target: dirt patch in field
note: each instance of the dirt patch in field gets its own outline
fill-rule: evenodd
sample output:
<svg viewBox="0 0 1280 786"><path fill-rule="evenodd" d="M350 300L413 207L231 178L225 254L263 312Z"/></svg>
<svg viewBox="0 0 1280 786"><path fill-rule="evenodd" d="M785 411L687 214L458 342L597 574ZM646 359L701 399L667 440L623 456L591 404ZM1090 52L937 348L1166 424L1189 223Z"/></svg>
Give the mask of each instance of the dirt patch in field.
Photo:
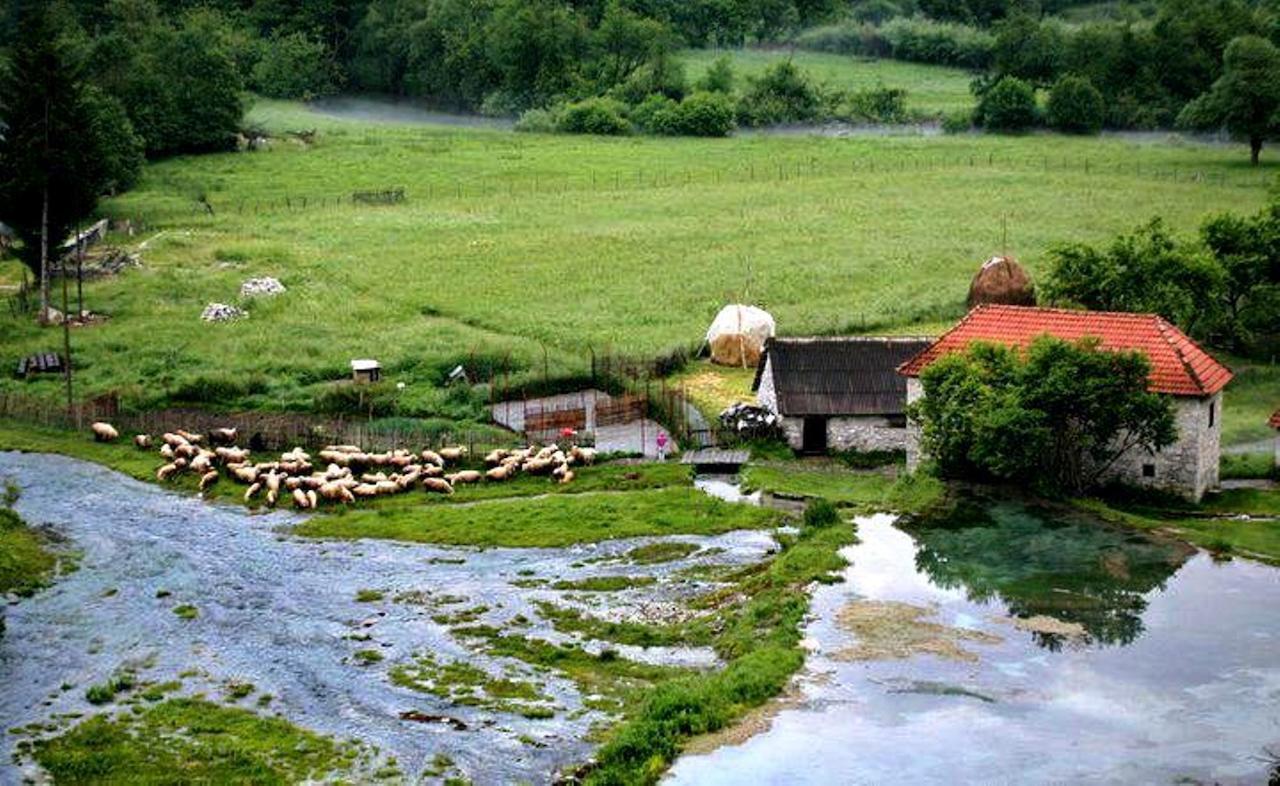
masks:
<svg viewBox="0 0 1280 786"><path fill-rule="evenodd" d="M979 656L962 646L966 643L981 644L998 644L1002 638L987 633L948 626L926 620L936 613L934 609L898 602L874 601L854 601L840 610L837 620L841 628L855 635L858 640L852 646L836 651L833 656L836 660L853 661L903 659L923 654L964 662L976 662Z"/></svg>

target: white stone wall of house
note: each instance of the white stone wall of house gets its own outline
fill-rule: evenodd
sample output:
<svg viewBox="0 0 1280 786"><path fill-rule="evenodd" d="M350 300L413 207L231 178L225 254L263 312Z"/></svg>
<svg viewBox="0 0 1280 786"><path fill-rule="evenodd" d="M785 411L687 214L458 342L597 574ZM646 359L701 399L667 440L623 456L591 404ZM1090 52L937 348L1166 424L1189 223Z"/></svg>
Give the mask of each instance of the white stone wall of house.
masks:
<svg viewBox="0 0 1280 786"><path fill-rule="evenodd" d="M776 389L773 378L771 358L766 356L765 365L757 392L757 402L760 407L767 409L775 414L779 414L777 404Z"/></svg>
<svg viewBox="0 0 1280 786"><path fill-rule="evenodd" d="M803 448L803 418L779 416L779 424L786 442L792 449L798 451Z"/></svg>
<svg viewBox="0 0 1280 786"><path fill-rule="evenodd" d="M861 452L906 450L909 438L908 429L904 427L893 427L889 418L882 416L829 417L827 424L827 440L829 449L836 451L856 450Z"/></svg>
<svg viewBox="0 0 1280 786"><path fill-rule="evenodd" d="M1118 460L1106 477L1137 487L1154 489L1180 495L1198 502L1206 492L1219 484L1219 470L1222 394L1204 398L1172 397L1178 438L1173 444L1153 454L1140 450L1132 450ZM1209 426L1211 408L1213 412L1213 425Z"/></svg>
<svg viewBox="0 0 1280 786"><path fill-rule="evenodd" d="M905 445L907 470L912 473L917 469L924 458L921 445L921 429L919 423L912 419L908 419ZM915 377L908 377L906 381L907 392L906 397L908 409L915 402L922 398L924 393L921 381Z"/></svg>

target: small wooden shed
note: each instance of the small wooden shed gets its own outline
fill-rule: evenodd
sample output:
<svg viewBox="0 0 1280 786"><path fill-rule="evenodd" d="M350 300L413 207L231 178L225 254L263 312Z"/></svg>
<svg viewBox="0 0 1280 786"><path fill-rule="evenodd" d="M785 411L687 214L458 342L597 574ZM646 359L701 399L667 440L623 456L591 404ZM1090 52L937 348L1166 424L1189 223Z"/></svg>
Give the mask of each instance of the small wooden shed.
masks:
<svg viewBox="0 0 1280 786"><path fill-rule="evenodd" d="M372 359L352 359L351 364L353 381L358 384L367 384L379 382L381 378L381 367L379 361Z"/></svg>

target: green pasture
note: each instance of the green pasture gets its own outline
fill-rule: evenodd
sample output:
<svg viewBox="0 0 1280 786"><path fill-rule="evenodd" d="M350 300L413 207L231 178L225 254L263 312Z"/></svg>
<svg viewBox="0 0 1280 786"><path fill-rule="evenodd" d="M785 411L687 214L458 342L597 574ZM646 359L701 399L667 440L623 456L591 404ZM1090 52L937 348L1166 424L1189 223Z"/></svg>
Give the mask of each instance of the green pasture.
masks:
<svg viewBox="0 0 1280 786"><path fill-rule="evenodd" d="M713 62L722 56L729 56L740 86L745 79L759 74L774 63L788 59L812 77L815 82L831 87L851 91L881 88L894 88L907 90L906 102L909 109L928 117L938 117L951 112L972 109L975 101L969 87L975 75L964 69L884 59L859 58L854 56L775 48L765 49L696 49L682 51L680 55L690 82L696 82Z"/></svg>
<svg viewBox="0 0 1280 786"><path fill-rule="evenodd" d="M138 189L104 203L105 214L134 220L139 229L112 241L141 252L142 268L85 285L85 306L111 319L72 332L79 395L118 390L129 405L195 402L208 406L306 410L331 397L354 357L377 357L396 399L396 415L476 418L486 394L439 387L455 363L517 387L588 373L591 352L651 357L676 348L697 348L715 311L728 301L749 300L772 310L783 334L908 330L923 324L943 325L963 313L969 278L983 259L1005 248L1041 275L1049 246L1066 241L1102 242L1158 214L1187 235L1214 211L1256 211L1277 168L1252 169L1236 147L1060 137L833 138L754 135L720 140L526 135L492 130L357 123L322 117L297 104L262 101L249 118L274 132L316 128L312 146L281 135L264 151L175 158L149 165ZM0 363L60 347L62 335L0 309ZM290 291L274 300L241 301L237 291L244 278L278 276ZM351 205L352 191L402 186L408 198L395 206ZM235 323L207 324L198 315L209 302L240 304L251 316ZM0 391L20 390L56 400L63 392L59 378L20 383L5 377Z"/></svg>

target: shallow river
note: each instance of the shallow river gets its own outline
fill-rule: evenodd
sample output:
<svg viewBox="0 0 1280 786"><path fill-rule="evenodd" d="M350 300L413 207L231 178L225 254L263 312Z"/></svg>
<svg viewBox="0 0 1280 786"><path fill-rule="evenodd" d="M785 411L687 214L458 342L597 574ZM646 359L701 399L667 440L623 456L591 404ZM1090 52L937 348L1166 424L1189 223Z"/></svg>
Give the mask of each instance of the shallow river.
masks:
<svg viewBox="0 0 1280 786"><path fill-rule="evenodd" d="M860 543L849 548L845 583L818 589L807 644L819 650L809 660L798 696L785 703L768 730L744 742L678 761L668 780L672 784L1179 783L1266 783L1280 753L1280 571L1244 559L1216 564L1209 556L1084 521L1076 522L1009 504L996 504L903 532L886 515L859 519ZM1013 626L1009 615L1052 622L1045 633Z"/></svg>
<svg viewBox="0 0 1280 786"><path fill-rule="evenodd" d="M760 560L776 546L769 532L741 532L706 538L672 537L707 548L677 562L646 566L606 560L654 538L610 541L591 548L474 550L378 542L320 542L290 537L280 530L297 519L285 512L257 516L238 506L212 504L135 481L97 466L68 458L0 452L0 480L14 479L23 491L16 510L32 524L49 524L84 553L78 570L34 597L4 609L7 630L0 638L0 728L8 729L66 713L91 711L83 692L124 666L136 668L140 680L162 682L195 668L204 674L183 679L185 693L203 691L216 699L228 679L252 683L260 693L274 696L270 709L306 727L375 745L414 774L437 753L448 754L475 783L546 782L558 768L586 759L592 748L584 739L598 712L575 713L583 703L573 684L546 674L535 675L559 709L549 721L464 706L390 684L387 669L417 653L432 652L440 660L462 659L496 675L534 676L521 662L469 653L432 614L482 605L490 607L476 621L501 626L520 613L533 622L520 633L559 641L531 604L540 598L571 606L584 594L514 586L513 581L609 575L649 575L660 581L639 590L607 593L610 613L659 613L699 587L671 575L681 568L703 563L743 564ZM715 661L711 651L617 648L623 656L679 665L709 665ZM391 601L404 592L466 599L441 608ZM400 720L400 713L413 710L462 720L468 729ZM23 773L9 761L8 750L17 737L5 734L0 783L19 783ZM354 652L371 647L383 653L386 660L368 667L354 663ZM361 603L354 598L360 589L382 589L386 600ZM187 622L173 613L178 604L196 605L199 617Z"/></svg>

